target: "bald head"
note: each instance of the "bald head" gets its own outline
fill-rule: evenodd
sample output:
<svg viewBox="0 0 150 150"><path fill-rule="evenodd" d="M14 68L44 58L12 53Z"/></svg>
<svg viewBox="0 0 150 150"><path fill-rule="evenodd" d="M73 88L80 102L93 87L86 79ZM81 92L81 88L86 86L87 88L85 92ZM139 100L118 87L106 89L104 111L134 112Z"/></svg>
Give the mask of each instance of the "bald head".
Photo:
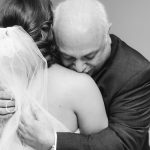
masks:
<svg viewBox="0 0 150 150"><path fill-rule="evenodd" d="M58 5L55 10L54 13L54 31L56 39L57 44L61 52L62 53L66 55L67 53L66 61L64 58L64 63L68 61L69 59L67 61L68 56L70 56L70 58L75 58L71 60L79 60L76 64L76 66L74 70L78 70L79 72L87 70L86 72L91 69L91 66L96 65L97 65L99 60L95 59L96 61L92 64L88 63L89 64L91 64L87 67L83 66L83 58L92 58L91 56L97 56L95 54L101 55L102 58L100 61L101 65L104 61L105 57L102 57L102 56L107 55L101 51L105 50L104 49L108 33L109 27L109 25L106 12L104 6L97 0L66 0ZM71 62L67 64L70 66L75 66L75 63ZM84 60L84 64L87 64Z"/></svg>
<svg viewBox="0 0 150 150"><path fill-rule="evenodd" d="M55 35L57 40L57 44L62 47L67 46L68 46L69 49L71 45L73 47L77 46L81 46L81 38L83 43L85 42L91 44L88 42L93 41L94 43L92 44L101 44L98 42L102 41L103 37L107 31L109 25L106 12L105 11L104 6L96 0L66 0L66 1L59 4L56 8L55 12L54 27Z"/></svg>

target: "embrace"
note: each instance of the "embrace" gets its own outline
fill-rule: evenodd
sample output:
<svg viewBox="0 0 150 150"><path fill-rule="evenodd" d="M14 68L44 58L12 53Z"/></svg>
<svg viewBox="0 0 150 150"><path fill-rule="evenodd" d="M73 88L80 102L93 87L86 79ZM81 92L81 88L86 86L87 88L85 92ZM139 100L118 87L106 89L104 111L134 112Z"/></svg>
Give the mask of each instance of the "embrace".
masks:
<svg viewBox="0 0 150 150"><path fill-rule="evenodd" d="M148 132L150 121L150 62L137 51L129 46L117 36L109 33L111 26L105 8L101 2L97 0L67 0L61 3L53 10L50 0L1 0L0 3L0 99L0 150L52 150L50 149L60 150L149 150L148 137Z"/></svg>

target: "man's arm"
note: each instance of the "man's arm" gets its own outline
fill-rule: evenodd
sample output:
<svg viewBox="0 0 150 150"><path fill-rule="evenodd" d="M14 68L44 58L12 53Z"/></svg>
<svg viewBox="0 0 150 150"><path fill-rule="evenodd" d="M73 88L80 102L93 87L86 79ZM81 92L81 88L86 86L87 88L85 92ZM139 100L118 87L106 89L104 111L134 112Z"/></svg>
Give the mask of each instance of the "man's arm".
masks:
<svg viewBox="0 0 150 150"><path fill-rule="evenodd" d="M79 150L120 150L142 150L143 143L145 138L147 134L150 121L150 75L149 77L150 72L148 68L147 70L141 72L135 75L127 82L126 83L114 98L110 107L108 116L109 120L109 127L96 134L95 134L88 136L81 135L77 134L65 133L57 133L57 150L72 150L70 149Z"/></svg>
<svg viewBox="0 0 150 150"><path fill-rule="evenodd" d="M13 99L12 98L10 93L9 92L5 92L0 86L0 119L7 119L11 117L15 112L15 100Z"/></svg>

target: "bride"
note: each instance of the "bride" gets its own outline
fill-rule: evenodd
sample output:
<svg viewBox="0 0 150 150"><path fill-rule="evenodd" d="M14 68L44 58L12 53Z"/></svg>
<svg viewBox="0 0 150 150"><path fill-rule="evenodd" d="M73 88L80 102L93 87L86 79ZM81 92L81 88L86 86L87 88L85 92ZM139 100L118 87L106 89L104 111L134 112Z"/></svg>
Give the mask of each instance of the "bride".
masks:
<svg viewBox="0 0 150 150"><path fill-rule="evenodd" d="M8 93L11 93L12 97L15 98L15 113L9 119L1 119L0 126L0 150L9 150L13 149L18 150L34 150L32 149L42 150L42 147L33 147L27 146L25 139L22 139L21 134L17 132L21 116L25 115L28 123L33 124L30 120L34 111L32 106L36 106L41 112L45 114L53 126L56 133L57 132L76 132L78 128L82 134L87 134L96 133L107 127L108 123L104 106L101 94L98 88L92 79L88 76L84 74L80 74L65 68L57 64L58 56L54 41L52 35L52 31L50 27L52 22L52 17L51 4L49 0L1 0L0 5L0 15L1 13L0 22L0 76L0 83ZM0 100L0 108L4 115L7 114L11 114L12 104L9 108L11 101L5 100ZM3 108L5 104L7 108Z"/></svg>

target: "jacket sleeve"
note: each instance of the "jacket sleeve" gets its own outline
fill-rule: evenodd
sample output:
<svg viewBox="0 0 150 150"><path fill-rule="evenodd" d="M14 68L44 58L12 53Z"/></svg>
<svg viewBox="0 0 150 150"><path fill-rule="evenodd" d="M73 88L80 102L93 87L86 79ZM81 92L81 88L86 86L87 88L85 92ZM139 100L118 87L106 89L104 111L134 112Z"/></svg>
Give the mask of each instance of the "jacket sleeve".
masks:
<svg viewBox="0 0 150 150"><path fill-rule="evenodd" d="M69 133L57 133L57 150L142 150L145 138L147 137L150 120L150 66L146 69L136 74L129 79L125 84L117 93L112 100L112 102L110 105L108 117L109 121L109 127L96 134L91 135L87 136L79 134ZM148 149L143 149L146 150Z"/></svg>

